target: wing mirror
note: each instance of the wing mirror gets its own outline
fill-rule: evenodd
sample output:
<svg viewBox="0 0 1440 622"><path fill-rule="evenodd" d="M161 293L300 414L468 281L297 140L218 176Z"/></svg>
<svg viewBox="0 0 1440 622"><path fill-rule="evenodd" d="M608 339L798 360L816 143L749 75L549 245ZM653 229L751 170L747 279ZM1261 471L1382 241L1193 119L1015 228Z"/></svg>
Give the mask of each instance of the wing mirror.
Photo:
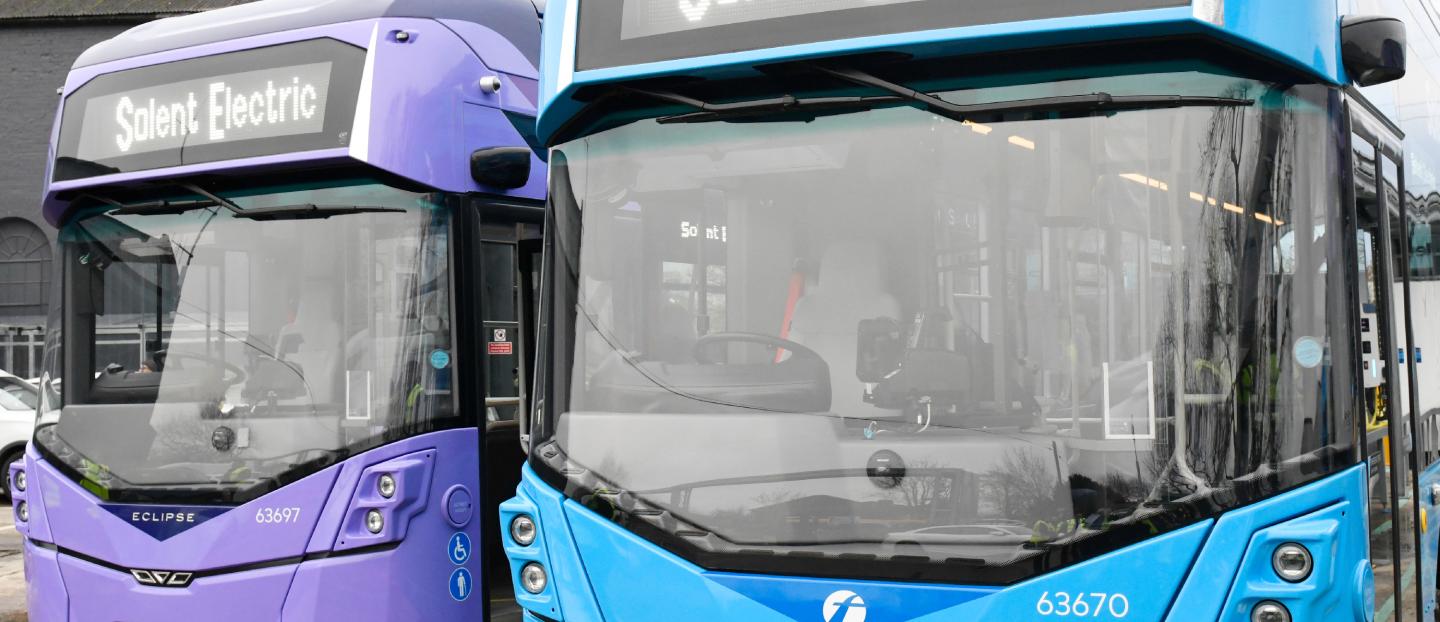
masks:
<svg viewBox="0 0 1440 622"><path fill-rule="evenodd" d="M1340 28L1343 61L1346 71L1357 86L1370 86L1392 81L1403 77L1406 72L1406 35L1404 23L1395 18L1379 16L1347 16L1342 19Z"/></svg>
<svg viewBox="0 0 1440 622"><path fill-rule="evenodd" d="M512 189L525 186L529 181L531 169L531 150L521 147L491 147L477 150L472 153L470 165L472 177L479 184L505 189Z"/></svg>

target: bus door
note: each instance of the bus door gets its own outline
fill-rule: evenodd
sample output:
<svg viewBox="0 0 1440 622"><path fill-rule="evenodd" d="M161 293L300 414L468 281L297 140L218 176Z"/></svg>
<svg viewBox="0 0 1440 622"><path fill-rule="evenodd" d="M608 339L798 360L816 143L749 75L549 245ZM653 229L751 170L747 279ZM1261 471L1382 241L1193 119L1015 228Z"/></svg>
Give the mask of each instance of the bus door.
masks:
<svg viewBox="0 0 1440 622"><path fill-rule="evenodd" d="M1351 175L1359 281L1360 348L1366 407L1364 415L1365 447L1369 471L1369 511L1370 551L1376 586L1376 621L1425 620L1420 591L1425 582L1419 575L1418 490L1415 477L1416 453L1413 412L1417 388L1409 374L1414 356L1408 345L1413 334L1409 317L1406 205L1403 198L1402 150L1398 132L1383 123L1358 96L1351 99Z"/></svg>
<svg viewBox="0 0 1440 622"><path fill-rule="evenodd" d="M469 291L470 312L458 315L459 321L466 323L471 336L465 340L478 364L473 381L484 390L481 447L481 484L483 504L480 510L487 620L520 620L520 612L515 606L507 559L499 549L501 538L497 519L499 503L515 495L524 461L520 440L519 415L526 406L530 338L533 297L522 285L530 280L522 271L529 264L528 253L538 252L541 235L543 208L540 204L520 204L493 198L480 199L466 227L468 249L462 256L469 258Z"/></svg>

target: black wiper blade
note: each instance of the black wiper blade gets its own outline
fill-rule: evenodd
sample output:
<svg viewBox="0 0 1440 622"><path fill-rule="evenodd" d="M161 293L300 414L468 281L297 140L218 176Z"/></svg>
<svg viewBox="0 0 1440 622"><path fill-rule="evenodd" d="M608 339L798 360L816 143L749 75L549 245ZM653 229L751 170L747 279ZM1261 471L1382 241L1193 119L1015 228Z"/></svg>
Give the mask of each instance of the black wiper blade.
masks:
<svg viewBox="0 0 1440 622"><path fill-rule="evenodd" d="M105 196L92 193L85 193L80 196L114 207L107 215L171 215L184 213L192 210L213 207L219 204L209 199L195 200L154 200L126 204Z"/></svg>
<svg viewBox="0 0 1440 622"><path fill-rule="evenodd" d="M337 216L362 213L405 212L400 208L369 206L327 206L311 204L299 204L251 208L243 208L231 201L195 184L180 184L179 186L204 198L191 200L173 201L160 200L133 204L123 204L104 197L88 195L97 200L118 207L109 214L116 215L145 215L178 214L201 208L223 207L232 213L234 217L260 221L312 219L321 219Z"/></svg>
<svg viewBox="0 0 1440 622"><path fill-rule="evenodd" d="M312 219L321 219L337 216L366 213L404 213L404 209L398 208L371 206L330 206L310 204L296 204L291 205L264 207L245 209L235 214L236 218L244 218L259 221Z"/></svg>
<svg viewBox="0 0 1440 622"><path fill-rule="evenodd" d="M904 100L894 96L864 96L797 98L787 96L789 101L783 103L772 100L726 104L727 110L711 110L660 117L656 121L661 124L707 122L721 120L755 120L766 116L788 113L805 113L811 117L857 110L867 110L877 106L897 103Z"/></svg>
<svg viewBox="0 0 1440 622"><path fill-rule="evenodd" d="M1114 95L1103 92L973 104L956 104L935 95L907 87L856 69L809 64L812 70L852 83L887 91L891 95L799 98L791 95L757 100L726 103L713 103L668 91L627 87L626 91L664 101L697 108L696 112L659 117L656 122L663 124L758 120L775 115L805 114L811 117L906 102L916 103L932 112L960 121L994 114L1036 112L1100 112L1142 108L1249 106L1255 102L1251 99L1213 96L1163 95Z"/></svg>
<svg viewBox="0 0 1440 622"><path fill-rule="evenodd" d="M884 90L898 97L920 104L932 112L961 121L968 120L974 116L1018 112L1051 111L1055 112L1120 110L1134 108L1203 106L1248 106L1254 103L1252 99L1206 96L1164 95L1139 95L1115 96L1104 92L964 105L956 104L935 95L916 90L857 69L832 67L813 64L808 66L818 72L852 83Z"/></svg>
<svg viewBox="0 0 1440 622"><path fill-rule="evenodd" d="M109 215L173 215L182 214L194 210L219 206L216 202L208 200L181 200L177 201L161 200L126 204L110 212Z"/></svg>
<svg viewBox="0 0 1440 622"><path fill-rule="evenodd" d="M799 98L787 94L779 97L728 103L713 103L668 91L627 87L626 91L664 101L697 108L697 112L662 117L656 120L660 124L705 122L719 120L733 120L762 117L769 115L794 112L821 113L829 111L864 109L878 105L896 103L902 99L892 96L858 96Z"/></svg>

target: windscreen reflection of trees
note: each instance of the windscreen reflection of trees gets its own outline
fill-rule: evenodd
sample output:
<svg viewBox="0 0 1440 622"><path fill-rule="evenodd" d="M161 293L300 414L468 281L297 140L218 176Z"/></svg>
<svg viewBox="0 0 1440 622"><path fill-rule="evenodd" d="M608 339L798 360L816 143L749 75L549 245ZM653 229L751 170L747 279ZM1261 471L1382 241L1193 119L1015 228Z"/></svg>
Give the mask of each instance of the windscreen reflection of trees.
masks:
<svg viewBox="0 0 1440 622"><path fill-rule="evenodd" d="M794 481L688 488L699 480L856 467L825 437L787 439L784 457L755 453L739 470L678 481L693 470L660 453L620 455L572 437L569 455L590 457L599 474L625 488L665 489L651 500L722 534L833 533L874 536L938 524L1011 519L1045 540L1083 526L1096 529L1129 514L1144 502L1181 499L1331 444L1347 444L1349 431L1328 418L1353 397L1342 381L1328 409L1322 376L1335 358L1337 378L1349 378L1349 339L1326 324L1349 322L1339 278L1325 271L1327 254L1341 255L1326 225L1337 204L1325 91L1315 87L1274 88L1235 79L1221 96L1256 100L1256 105L1124 112L1108 116L963 125L903 107L788 124L698 126L682 145L668 147L677 127L638 123L583 140L569 154L571 180L586 206L576 370L574 410L617 411L592 382L606 359L687 363L696 338L722 329L776 335L792 310L798 336L805 302L786 304L786 281L803 273L807 296L837 289L826 247L843 246L882 266L876 285L822 311L843 317L845 305L889 298L899 304L892 319L909 348L961 352L972 369L953 383L970 391L929 418L864 404L852 376L855 339L823 352L836 379L830 412L848 420L840 439L854 439L871 417L893 430L862 453L891 447L908 456L910 474L890 489L813 477ZM994 453L982 468L961 457L961 439L985 439ZM661 387L683 387L690 379L659 365L643 372ZM705 440L672 442L685 462L704 461ZM732 346L728 363L758 363L774 353L742 354ZM927 441L955 443L953 455L922 449ZM727 404L746 401L739 386ZM750 412L768 410L761 396ZM632 412L675 412L637 406Z"/></svg>

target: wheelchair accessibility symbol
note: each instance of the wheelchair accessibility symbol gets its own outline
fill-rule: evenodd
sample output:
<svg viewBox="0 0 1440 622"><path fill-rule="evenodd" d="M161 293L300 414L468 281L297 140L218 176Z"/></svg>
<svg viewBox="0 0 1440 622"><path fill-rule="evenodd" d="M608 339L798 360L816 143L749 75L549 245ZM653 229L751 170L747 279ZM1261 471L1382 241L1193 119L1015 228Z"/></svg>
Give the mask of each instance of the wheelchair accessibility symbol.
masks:
<svg viewBox="0 0 1440 622"><path fill-rule="evenodd" d="M451 537L447 546L447 551L450 561L457 565L462 565L466 563L471 555L472 551L470 538L463 532L457 532Z"/></svg>

